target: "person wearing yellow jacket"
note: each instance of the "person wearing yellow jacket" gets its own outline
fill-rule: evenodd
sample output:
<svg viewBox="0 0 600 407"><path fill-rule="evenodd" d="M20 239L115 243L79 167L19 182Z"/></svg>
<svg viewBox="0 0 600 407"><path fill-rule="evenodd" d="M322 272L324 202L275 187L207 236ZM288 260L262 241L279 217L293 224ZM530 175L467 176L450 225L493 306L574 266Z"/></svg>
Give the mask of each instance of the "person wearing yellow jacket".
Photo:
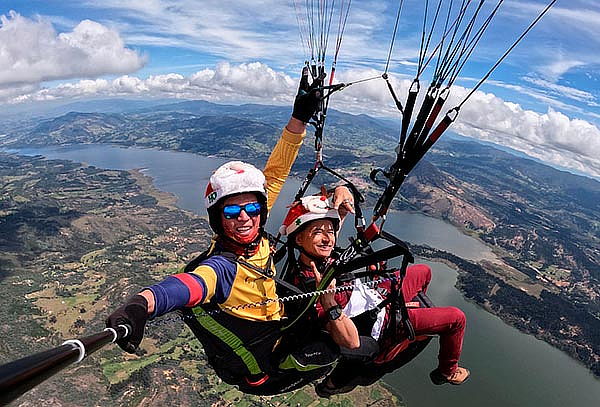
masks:
<svg viewBox="0 0 600 407"><path fill-rule="evenodd" d="M169 276L161 282L150 286L131 298L108 317L107 326L114 327L124 323L132 326L132 334L117 342L126 352L134 353L141 342L147 320L175 310L183 311L185 321L203 345L208 359L218 376L228 383L238 386L241 391L252 394L267 395L283 393L300 387L319 378L329 371L338 356L338 348L328 336L313 328L306 330L302 323L294 327L295 331L280 331L285 312L277 297L274 265L270 243L263 230L269 210L276 200L296 158L305 136L306 124L316 111L320 96L316 84L308 85L308 73L305 69L291 117L262 171L249 164L238 161L228 162L213 172L205 192L205 203L209 216L209 223L215 234L210 248L186 268L185 272ZM302 329L302 340L296 333Z"/></svg>

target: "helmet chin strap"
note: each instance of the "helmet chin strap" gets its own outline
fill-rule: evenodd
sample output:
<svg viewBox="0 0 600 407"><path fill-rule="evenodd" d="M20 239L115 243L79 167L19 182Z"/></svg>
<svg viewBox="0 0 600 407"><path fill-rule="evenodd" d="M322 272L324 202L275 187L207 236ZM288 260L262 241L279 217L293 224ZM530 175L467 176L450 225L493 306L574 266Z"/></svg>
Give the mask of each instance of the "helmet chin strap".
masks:
<svg viewBox="0 0 600 407"><path fill-rule="evenodd" d="M240 239L239 236L237 236L233 238L230 237L231 239L236 241L239 244L244 245L251 244L261 235L261 231L258 229L255 234L254 237L248 236Z"/></svg>
<svg viewBox="0 0 600 407"><path fill-rule="evenodd" d="M258 250L260 246L260 242L264 232L262 226L258 231L257 235L251 242L247 243L241 243L229 236L224 233L218 235L217 239L223 246L227 251L231 251L237 255L248 256L255 254Z"/></svg>

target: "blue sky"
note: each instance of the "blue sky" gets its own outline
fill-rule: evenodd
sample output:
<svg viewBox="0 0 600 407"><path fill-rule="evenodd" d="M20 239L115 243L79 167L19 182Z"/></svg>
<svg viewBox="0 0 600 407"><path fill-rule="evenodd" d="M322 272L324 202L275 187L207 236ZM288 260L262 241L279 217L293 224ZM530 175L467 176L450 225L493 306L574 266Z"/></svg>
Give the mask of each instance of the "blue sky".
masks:
<svg viewBox="0 0 600 407"><path fill-rule="evenodd" d="M202 99L226 103L254 102L280 104L291 103L299 71L306 56L300 38L293 0L242 1L238 0L163 0L47 1L0 0L0 104L27 104L31 102L114 97L168 97ZM600 176L600 52L600 2L593 0L558 0L556 5L466 106L454 128L461 134L507 145L549 162ZM338 79L350 81L381 74L384 68L399 0L353 0L338 64ZM546 4L546 0L505 0L492 24L458 80L449 102L458 102ZM405 0L390 70L392 81L403 98L415 73L424 0ZM351 112L393 117L397 115L382 81L373 81L349 88L332 99L332 107ZM484 3L482 14L490 10L499 0L489 0ZM305 8L306 0L296 0L300 8ZM424 72L424 84L429 78L430 72ZM430 0L432 11L438 0ZM345 0L336 0L336 8Z"/></svg>

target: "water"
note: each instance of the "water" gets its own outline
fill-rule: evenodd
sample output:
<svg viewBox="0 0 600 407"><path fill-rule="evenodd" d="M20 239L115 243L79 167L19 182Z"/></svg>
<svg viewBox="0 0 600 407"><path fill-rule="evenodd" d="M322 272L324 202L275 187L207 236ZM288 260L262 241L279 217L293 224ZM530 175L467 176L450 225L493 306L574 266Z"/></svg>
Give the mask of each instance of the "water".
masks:
<svg viewBox="0 0 600 407"><path fill-rule="evenodd" d="M174 194L177 198L177 205L181 208L206 216L206 212L203 203L204 190L212 171L227 160L213 157L203 157L193 154L149 149L129 148L124 148L107 145L81 145L79 146L38 148L27 148L8 151L26 155L35 155L39 154L52 159L60 159L86 163L97 167L124 170L137 169L154 178L154 185L161 190Z"/></svg>
<svg viewBox="0 0 600 407"><path fill-rule="evenodd" d="M461 364L469 368L473 376L462 386L432 386L427 375L437 364L438 343L436 338L420 356L402 369L386 376L384 380L400 393L409 406L513 406L598 406L600 398L600 381L594 378L585 367L558 350L532 336L524 334L504 323L498 318L463 298L460 292L454 288L457 273L444 264L422 261L431 265L434 273L428 294L437 305L452 305L461 308L467 316L467 326L461 358Z"/></svg>
<svg viewBox="0 0 600 407"><path fill-rule="evenodd" d="M472 377L462 386L432 386L427 375L437 364L437 340L433 341L421 355L404 368L386 376L384 380L396 390L410 406L487 406L491 407L524 406L597 406L600 399L600 383L584 367L560 351L533 337L519 332L474 304L467 302L455 287L457 273L442 263L429 263L434 271L429 293L436 305L452 305L461 308L467 316L467 328L461 362L472 370ZM202 200L204 189L212 170L225 161L221 158L205 157L185 153L106 146L87 146L18 150L23 154L41 154L49 158L73 160L104 168L127 169L139 168L154 179L155 185L162 190L176 194L180 207L205 216ZM386 230L409 242L429 245L471 260L494 258L492 252L479 241L464 235L453 227L441 221L414 213L403 212L391 215L386 224ZM275 230L298 186L297 180L289 180L271 214L270 229Z"/></svg>
<svg viewBox="0 0 600 407"><path fill-rule="evenodd" d="M474 238L464 235L460 230L449 224L434 218L419 213L409 212L390 212L385 225L385 230L392 231L406 241L417 244L426 245L458 255L464 259L473 260L494 260L496 258L491 249L478 240Z"/></svg>

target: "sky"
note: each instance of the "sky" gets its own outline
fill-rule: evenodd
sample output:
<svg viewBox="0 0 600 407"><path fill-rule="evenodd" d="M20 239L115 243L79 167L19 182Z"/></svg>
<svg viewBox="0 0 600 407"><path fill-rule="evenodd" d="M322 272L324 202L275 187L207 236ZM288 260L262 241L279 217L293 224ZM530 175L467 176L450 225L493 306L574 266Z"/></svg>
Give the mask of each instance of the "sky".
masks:
<svg viewBox="0 0 600 407"><path fill-rule="evenodd" d="M102 1L80 0L0 0L0 109L15 106L35 108L41 104L90 99L123 98L165 98L200 99L220 103L259 103L291 106L302 66L310 55L307 38L307 3L320 4L315 0L106 0ZM513 148L552 165L600 177L600 2L596 0L560 0L462 108L452 128L456 133ZM389 65L387 61L399 0L321 0L333 7L334 15L326 61L329 68L335 48L339 11L351 3L337 63L335 81L350 82L380 76L388 66L389 78L400 99L404 101L418 68L425 0L405 0ZM447 109L458 104L550 0L484 0L476 25L501 1L498 12L462 70L450 92ZM332 96L330 107L350 113L395 118L400 117L383 79L355 84ZM430 54L442 37L445 11L452 0L444 0L429 50ZM421 74L421 99L431 79L435 62ZM428 24L432 23L439 0L429 0ZM456 8L461 1L470 1L469 12L475 10L480 0L453 0Z"/></svg>

